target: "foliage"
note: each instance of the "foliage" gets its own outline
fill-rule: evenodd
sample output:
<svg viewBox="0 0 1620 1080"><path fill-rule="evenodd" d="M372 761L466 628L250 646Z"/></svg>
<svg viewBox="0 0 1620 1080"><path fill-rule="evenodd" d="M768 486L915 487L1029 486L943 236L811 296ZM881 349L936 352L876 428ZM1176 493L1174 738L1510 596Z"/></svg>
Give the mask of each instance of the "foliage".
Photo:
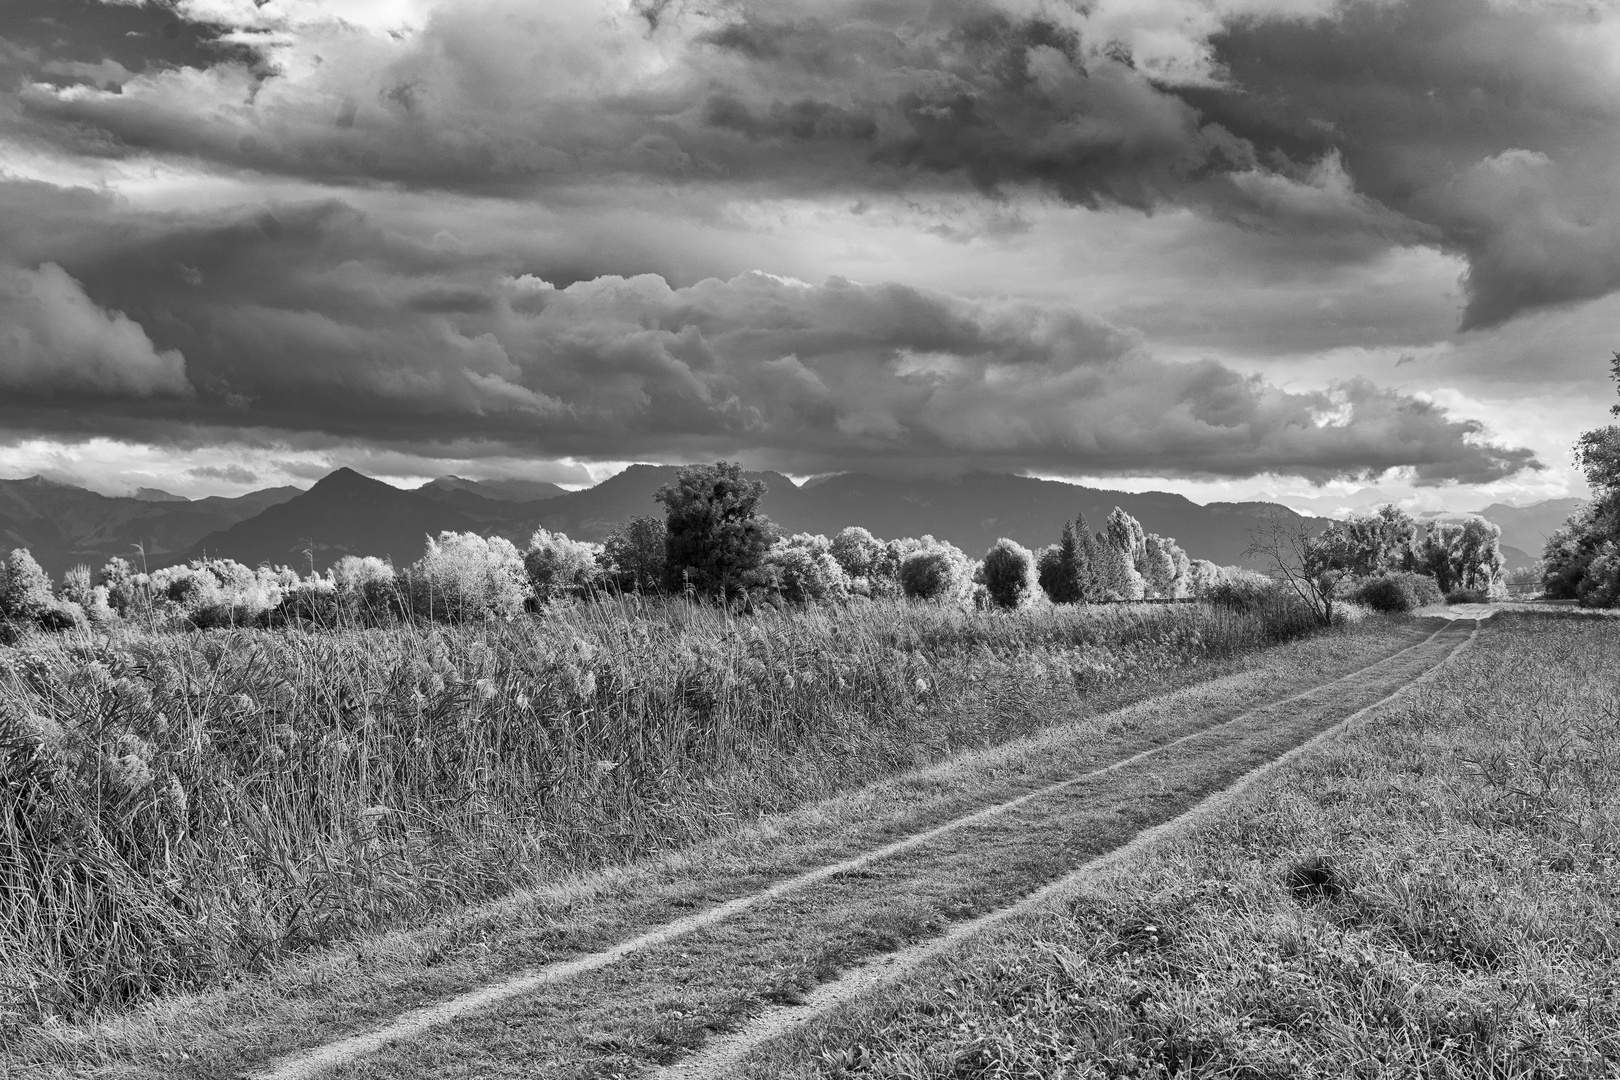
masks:
<svg viewBox="0 0 1620 1080"><path fill-rule="evenodd" d="M1442 602L1443 597L1433 577L1408 571L1376 574L1360 581L1350 595L1351 600L1375 611L1390 613L1403 613Z"/></svg>
<svg viewBox="0 0 1620 1080"><path fill-rule="evenodd" d="M10 551L0 562L0 618L22 622L36 622L56 607L56 599L52 591L50 578L26 549L17 548Z"/></svg>
<svg viewBox="0 0 1620 1080"><path fill-rule="evenodd" d="M600 582L599 557L602 547L594 543L571 540L566 534L550 532L542 528L533 533L523 557L523 564L532 595L541 603L563 597L583 595Z"/></svg>
<svg viewBox="0 0 1620 1080"><path fill-rule="evenodd" d="M1502 591L1505 583L1505 561L1500 551L1500 527L1481 518L1472 517L1462 522L1433 522L1416 551L1416 564L1419 569L1433 575L1441 592L1448 593L1458 589L1475 590L1495 595Z"/></svg>
<svg viewBox="0 0 1620 1080"><path fill-rule="evenodd" d="M831 553L849 579L869 578L882 575L885 553L885 544L874 537L872 533L863 527L851 526L840 531L831 543Z"/></svg>
<svg viewBox="0 0 1620 1080"><path fill-rule="evenodd" d="M1616 581L1614 545L1620 544L1620 426L1611 425L1582 433L1575 446L1575 457L1592 490L1594 496L1547 539L1543 554L1543 589L1546 596L1561 599L1578 599L1586 607L1608 607L1620 604L1620 582ZM1620 353L1615 353L1611 366L1612 376L1620 383ZM1620 417L1620 404L1611 405L1611 413Z"/></svg>
<svg viewBox="0 0 1620 1080"><path fill-rule="evenodd" d="M1188 555L1173 539L1149 533L1145 538L1142 558L1138 561L1138 568L1144 580L1147 597L1170 599L1184 598L1191 595L1191 586L1188 579L1191 564Z"/></svg>
<svg viewBox="0 0 1620 1080"><path fill-rule="evenodd" d="M846 600L849 595L848 576L833 552L833 543L824 536L801 533L776 540L766 555L765 564L772 571L771 580L777 593L787 602L798 604Z"/></svg>
<svg viewBox="0 0 1620 1080"><path fill-rule="evenodd" d="M663 519L649 516L638 516L618 524L602 542L602 560L605 579L619 590L652 594L661 590L666 582L667 544L667 529Z"/></svg>
<svg viewBox="0 0 1620 1080"><path fill-rule="evenodd" d="M961 550L946 542L934 540L931 536L923 538L922 544L903 556L900 561L898 577L904 595L914 599L936 601L965 599L972 586L972 564Z"/></svg>
<svg viewBox="0 0 1620 1080"><path fill-rule="evenodd" d="M429 537L424 554L405 574L405 590L413 613L419 617L446 622L459 622L512 617L522 612L530 591L523 558L511 542L499 537L485 538L474 533L445 531L436 539Z"/></svg>
<svg viewBox="0 0 1620 1080"><path fill-rule="evenodd" d="M989 601L998 608L1012 609L1027 605L1037 593L1035 558L1028 549L1007 538L1000 538L986 553L979 571L979 577L986 590Z"/></svg>
<svg viewBox="0 0 1620 1080"><path fill-rule="evenodd" d="M662 486L654 497L666 507L666 580L669 587L678 591L689 586L701 595L729 598L747 588L749 575L760 567L773 539L771 524L758 513L757 505L768 489L763 481L744 478L740 464L720 462L712 466L689 466L678 471L676 482Z"/></svg>
<svg viewBox="0 0 1620 1080"><path fill-rule="evenodd" d="M1386 504L1370 515L1353 515L1346 519L1329 524L1321 536L1321 543L1341 559L1350 576L1360 578L1411 571L1416 567L1417 522L1393 504Z"/></svg>

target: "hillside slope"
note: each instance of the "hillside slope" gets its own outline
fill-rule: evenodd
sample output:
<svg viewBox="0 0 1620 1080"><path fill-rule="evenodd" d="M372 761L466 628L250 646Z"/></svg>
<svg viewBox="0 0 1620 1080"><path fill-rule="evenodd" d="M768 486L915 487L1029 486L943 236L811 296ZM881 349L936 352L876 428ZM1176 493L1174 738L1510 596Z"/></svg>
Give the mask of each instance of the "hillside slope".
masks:
<svg viewBox="0 0 1620 1080"><path fill-rule="evenodd" d="M1250 532L1272 505L1253 503L1199 505L1175 494L1107 492L1054 481L981 474L946 480L893 480L861 475L839 475L799 486L781 473L758 473L769 487L760 509L788 531L833 534L848 525L862 525L881 538L932 534L977 556L1003 535L1035 548L1056 541L1065 520L1083 512L1094 530L1116 505L1138 518L1148 530L1176 538L1193 557L1239 565ZM330 475L305 493L201 540L185 556L218 555L249 563L270 562L324 568L345 554L372 554L407 562L418 556L426 536L446 530L499 534L521 545L538 526L579 539L601 541L617 523L633 516L663 513L653 494L676 476L677 466L635 465L591 488L528 501L485 498L475 484L438 482L408 492L344 469Z"/></svg>
<svg viewBox="0 0 1620 1080"><path fill-rule="evenodd" d="M203 537L260 513L269 507L300 494L297 488L286 487L263 490L235 498L214 497L195 501L138 497L113 497L36 476L19 480L0 480L0 548L26 547L46 570L57 577L78 562L97 567L118 555L140 563L142 548L151 566L173 560Z"/></svg>

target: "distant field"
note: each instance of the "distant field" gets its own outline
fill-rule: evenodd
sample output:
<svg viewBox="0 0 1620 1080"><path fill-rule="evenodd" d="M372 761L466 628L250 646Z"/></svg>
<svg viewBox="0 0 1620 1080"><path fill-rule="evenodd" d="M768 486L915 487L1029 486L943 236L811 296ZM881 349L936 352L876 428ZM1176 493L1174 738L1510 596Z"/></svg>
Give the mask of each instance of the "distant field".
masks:
<svg viewBox="0 0 1620 1080"><path fill-rule="evenodd" d="M1485 623L1476 643L1422 687L1182 838L1141 850L1085 890L820 1023L764 1048L739 1075L763 1077L1055 1077L1246 1076L1599 1077L1620 1068L1620 625L1610 621L1504 614Z"/></svg>

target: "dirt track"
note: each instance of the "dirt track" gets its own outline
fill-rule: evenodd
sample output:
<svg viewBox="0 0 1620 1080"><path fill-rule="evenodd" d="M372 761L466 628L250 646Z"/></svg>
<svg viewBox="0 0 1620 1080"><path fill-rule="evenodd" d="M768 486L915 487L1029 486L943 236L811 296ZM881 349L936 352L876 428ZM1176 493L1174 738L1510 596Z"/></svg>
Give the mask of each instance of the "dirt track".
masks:
<svg viewBox="0 0 1620 1080"><path fill-rule="evenodd" d="M1349 675L1210 723L1178 738L1032 791L1009 777L1009 799L676 919L607 948L416 1010L379 1029L311 1049L250 1075L266 1078L460 1076L603 1076L635 1074L665 1064L671 1076L718 1076L770 1035L932 955L955 940L1016 913L1088 867L1185 819L1362 711L1377 706L1450 656L1476 623L1449 623L1424 641Z"/></svg>

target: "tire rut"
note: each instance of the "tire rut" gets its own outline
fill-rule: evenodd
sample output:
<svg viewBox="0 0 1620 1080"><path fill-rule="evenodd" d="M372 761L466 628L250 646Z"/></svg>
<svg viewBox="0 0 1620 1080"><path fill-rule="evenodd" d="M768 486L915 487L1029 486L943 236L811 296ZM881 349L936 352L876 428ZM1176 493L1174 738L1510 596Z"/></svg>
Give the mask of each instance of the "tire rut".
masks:
<svg viewBox="0 0 1620 1080"><path fill-rule="evenodd" d="M940 958L968 940L1032 912L1051 901L1065 898L1113 865L1224 810L1258 782L1341 734L1353 723L1395 700L1466 647L1478 634L1479 620L1474 620L1473 630L1436 662L1370 704L1364 705L1302 742L1241 775L1229 785L1214 792L1183 813L1139 831L1122 844L1081 864L1065 875L1038 888L1021 900L954 926L933 939L879 956L820 986L796 1005L773 1007L739 1031L713 1036L697 1054L649 1073L649 1080L717 1080L732 1076L754 1050L771 1041L787 1035L866 994L892 984ZM1459 621L1455 619L1434 636Z"/></svg>
<svg viewBox="0 0 1620 1080"><path fill-rule="evenodd" d="M414 1039L466 1016L615 965L629 957L721 924L749 910L838 879L860 874L876 863L900 856L961 831L987 825L1120 772L1198 740L1231 730L1324 694L1342 700L1376 670L1406 676L1405 668L1416 669L1394 693L1356 712L1357 716L1392 697L1451 655L1456 647L1447 648L1438 660L1429 661L1427 651L1458 621L1451 620L1424 639L1357 670L1280 699L1259 705L1117 760L933 826L834 863L825 864L699 912L661 924L606 949L558 962L403 1014L379 1027L292 1054L264 1067L239 1074L247 1080L308 1080L399 1043ZM947 931L946 936L919 948L943 947L986 919L998 920L1006 915L993 913ZM1018 909L1060 884L1055 882L1005 912ZM814 997L845 982L841 979L823 985ZM738 1036L721 1036L713 1044L724 1045ZM672 1076L709 1075L687 1071ZM1092 859L1081 870L1102 864Z"/></svg>

